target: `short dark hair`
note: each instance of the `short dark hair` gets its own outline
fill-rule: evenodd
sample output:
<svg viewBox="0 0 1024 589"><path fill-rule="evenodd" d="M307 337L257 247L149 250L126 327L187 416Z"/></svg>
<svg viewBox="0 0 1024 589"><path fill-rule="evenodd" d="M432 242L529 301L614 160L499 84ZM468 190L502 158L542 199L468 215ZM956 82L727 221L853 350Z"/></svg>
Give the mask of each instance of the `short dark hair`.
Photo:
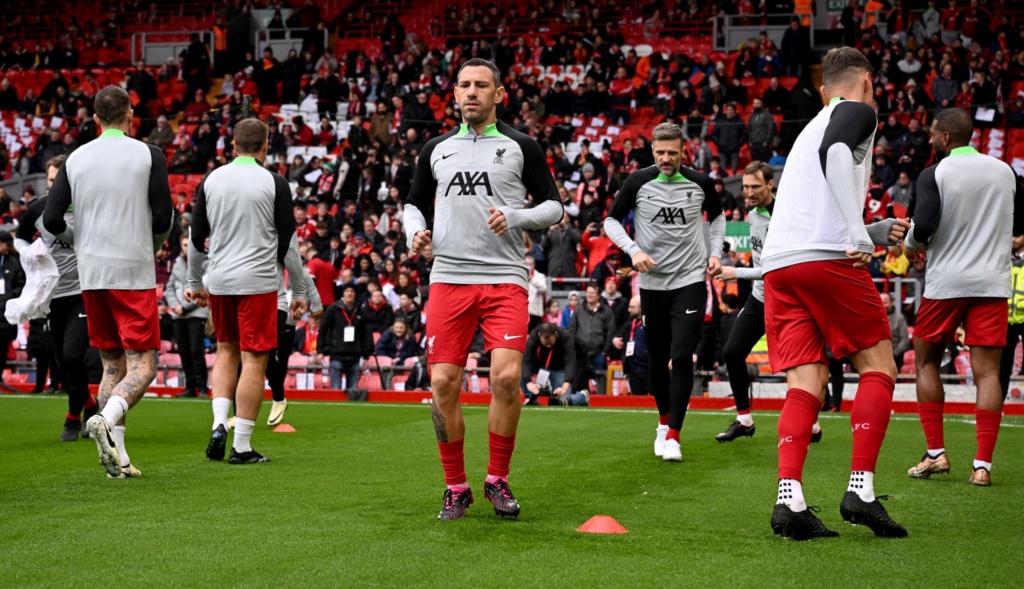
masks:
<svg viewBox="0 0 1024 589"><path fill-rule="evenodd" d="M555 325L551 323L545 322L537 327L537 332L538 336L543 337L550 337L556 335L557 331Z"/></svg>
<svg viewBox="0 0 1024 589"><path fill-rule="evenodd" d="M935 114L934 123L936 128L949 134L950 138L953 143L965 145L969 143L972 137L974 129L972 118L965 110L958 108L947 108Z"/></svg>
<svg viewBox="0 0 1024 589"><path fill-rule="evenodd" d="M250 118L239 121L234 128L234 141L236 148L239 153L252 154L259 153L268 139L269 128L267 124L260 120L255 118Z"/></svg>
<svg viewBox="0 0 1024 589"><path fill-rule="evenodd" d="M111 85L100 90L94 100L94 110L101 123L105 126L110 126L122 123L132 110L130 97L127 92L118 86Z"/></svg>
<svg viewBox="0 0 1024 589"><path fill-rule="evenodd" d="M456 80L457 82L462 70L468 67L486 67L491 71L494 77L495 87L503 87L501 72L497 66L491 61L481 58L472 58L463 63L460 67L457 73Z"/></svg>
<svg viewBox="0 0 1024 589"><path fill-rule="evenodd" d="M743 175L751 175L755 176L759 172L761 173L765 182L771 181L773 178L773 169L768 164L757 160L753 160L743 170Z"/></svg>
<svg viewBox="0 0 1024 589"><path fill-rule="evenodd" d="M592 288L598 292L599 293L601 292L601 288L597 282L592 281L587 284L586 289L588 290Z"/></svg>
<svg viewBox="0 0 1024 589"><path fill-rule="evenodd" d="M49 159L46 163L45 169L47 170L52 167L58 169L62 166L65 161L67 156L62 154Z"/></svg>
<svg viewBox="0 0 1024 589"><path fill-rule="evenodd" d="M847 82L853 75L859 75L859 70L872 72L872 66L862 52L852 47L843 46L829 50L822 60L822 76L823 84L828 87Z"/></svg>

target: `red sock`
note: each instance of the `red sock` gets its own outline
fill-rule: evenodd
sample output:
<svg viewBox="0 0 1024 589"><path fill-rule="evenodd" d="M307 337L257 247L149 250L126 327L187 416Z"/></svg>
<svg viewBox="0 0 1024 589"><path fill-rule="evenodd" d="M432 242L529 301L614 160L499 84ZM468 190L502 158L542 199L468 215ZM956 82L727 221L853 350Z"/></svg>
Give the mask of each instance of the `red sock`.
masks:
<svg viewBox="0 0 1024 589"><path fill-rule="evenodd" d="M678 443L679 442L680 430L676 429L670 428L666 435L666 441L670 440L674 440Z"/></svg>
<svg viewBox="0 0 1024 589"><path fill-rule="evenodd" d="M90 394L84 406L85 409L90 409L98 405L95 395Z"/></svg>
<svg viewBox="0 0 1024 589"><path fill-rule="evenodd" d="M667 426L669 421L669 417L668 413L663 415L659 415L659 425L662 426Z"/></svg>
<svg viewBox="0 0 1024 589"><path fill-rule="evenodd" d="M503 436L489 431L489 460L487 474L499 477L508 477L510 468L510 463L514 449L515 443L515 436Z"/></svg>
<svg viewBox="0 0 1024 589"><path fill-rule="evenodd" d="M944 439L943 418L944 402L940 401L938 402L924 402L918 403L919 416L926 439L928 449L934 449L945 448Z"/></svg>
<svg viewBox="0 0 1024 589"><path fill-rule="evenodd" d="M886 374L878 372L868 372L860 375L860 381L851 412L851 424L853 431L853 449L851 467L851 471L862 471L875 472L877 461L890 419L892 399L896 382Z"/></svg>
<svg viewBox="0 0 1024 589"><path fill-rule="evenodd" d="M812 427L815 422L822 403L817 397L803 390L792 388L788 391L778 423L779 441L778 445L779 459L778 478L802 481L802 471L808 451Z"/></svg>
<svg viewBox="0 0 1024 589"><path fill-rule="evenodd" d="M66 419L76 421L80 421L80 416L76 416L71 414L72 413L67 413L66 415Z"/></svg>
<svg viewBox="0 0 1024 589"><path fill-rule="evenodd" d="M975 458L977 460L991 463L998 435L1001 420L1002 412L991 411L976 409L976 421L977 451Z"/></svg>
<svg viewBox="0 0 1024 589"><path fill-rule="evenodd" d="M439 451L444 473L446 485L459 485L467 482L467 478L465 470L464 449L464 439L452 442L444 443L438 442Z"/></svg>

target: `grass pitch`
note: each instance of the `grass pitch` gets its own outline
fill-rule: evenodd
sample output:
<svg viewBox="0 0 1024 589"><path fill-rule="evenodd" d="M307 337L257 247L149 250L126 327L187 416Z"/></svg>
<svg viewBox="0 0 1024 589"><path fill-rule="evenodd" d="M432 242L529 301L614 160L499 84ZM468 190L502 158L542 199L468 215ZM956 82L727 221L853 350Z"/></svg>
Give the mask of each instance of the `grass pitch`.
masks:
<svg viewBox="0 0 1024 589"><path fill-rule="evenodd" d="M97 585L167 587L257 586L312 587L400 586L605 587L731 586L778 587L1008 586L1019 578L1024 462L1024 419L1003 418L992 488L975 488L967 483L975 445L974 426L968 417L947 416L946 439L954 474L927 481L909 480L904 473L923 453L924 438L915 416L894 416L879 464L877 492L893 496L885 506L911 533L905 540L881 539L842 522L837 507L847 484L851 433L847 416L823 416L824 440L810 449L804 484L809 503L821 506L824 523L843 534L841 538L800 543L773 538L768 523L775 497L775 413L756 413L757 437L719 445L712 437L732 420L726 413L690 413L682 434L683 464L666 464L652 455L655 420L651 412L526 408L520 425L511 483L524 509L518 521L498 520L481 490L487 459L485 408L467 407L467 471L477 499L462 521L437 522L443 483L427 406L291 403L286 418L298 433L273 435L265 425L269 402L262 413L253 446L273 460L267 465L233 466L204 459L211 415L208 401L145 400L129 415L127 445L133 463L144 472L141 479L110 480L102 473L92 440L58 443L66 402L64 398L0 398L0 585L5 587ZM574 530L595 514L612 515L631 532L623 535L589 535Z"/></svg>

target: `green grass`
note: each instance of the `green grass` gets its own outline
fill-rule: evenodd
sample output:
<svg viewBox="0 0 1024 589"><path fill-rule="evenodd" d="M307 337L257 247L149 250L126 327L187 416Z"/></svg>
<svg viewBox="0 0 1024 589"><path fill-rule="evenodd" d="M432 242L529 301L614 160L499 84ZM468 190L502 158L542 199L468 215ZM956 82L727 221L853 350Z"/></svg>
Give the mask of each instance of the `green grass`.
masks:
<svg viewBox="0 0 1024 589"><path fill-rule="evenodd" d="M758 437L720 446L711 437L730 421L724 413L691 413L683 430L683 464L663 464L651 451L655 422L650 411L524 410L511 481L524 510L519 521L498 520L480 491L487 459L485 409L467 406L467 468L478 499L462 521L436 522L443 485L427 407L292 403L286 418L299 432L277 435L260 425L253 445L274 460L269 464L240 467L208 462L203 455L211 417L208 401L144 401L130 414L127 447L143 478L108 481L98 463L93 442L58 443L65 402L62 398L0 398L0 583L3 587L96 585L193 586L669 587L690 586L808 587L1009 586L1020 574L1021 491L1024 486L1024 420L1006 417L999 442L994 486L984 490L967 484L975 444L973 424L963 417L947 418L946 437L954 474L928 481L909 480L904 473L922 453L923 436L913 416L896 416L883 449L876 484L879 492L893 496L886 507L911 533L906 540L877 539L867 528L843 524L837 510L847 479L851 436L847 416L823 418L824 442L811 448L804 482L809 502L821 506L824 522L842 533L842 538L800 543L773 538L768 523L775 496L775 414L757 414ZM624 535L585 535L574 530L594 514L610 514L631 531Z"/></svg>

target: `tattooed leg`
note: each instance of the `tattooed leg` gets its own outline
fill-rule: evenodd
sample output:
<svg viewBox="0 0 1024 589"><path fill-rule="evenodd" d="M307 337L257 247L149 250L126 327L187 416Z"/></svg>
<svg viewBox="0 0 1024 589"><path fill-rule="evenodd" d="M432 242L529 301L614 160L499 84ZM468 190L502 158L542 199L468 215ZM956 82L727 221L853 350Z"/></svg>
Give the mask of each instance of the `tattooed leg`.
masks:
<svg viewBox="0 0 1024 589"><path fill-rule="evenodd" d="M465 425L460 400L460 391L463 379L463 368L454 364L436 363L431 366L431 380L433 400L432 417L436 437L439 442L445 443L462 440L465 434Z"/></svg>
<svg viewBox="0 0 1024 589"><path fill-rule="evenodd" d="M118 349L113 349L109 350L101 350L100 353L103 370L102 378L98 390L99 395L98 401L101 408L105 406L109 398L117 385L126 376L126 370L125 351Z"/></svg>

